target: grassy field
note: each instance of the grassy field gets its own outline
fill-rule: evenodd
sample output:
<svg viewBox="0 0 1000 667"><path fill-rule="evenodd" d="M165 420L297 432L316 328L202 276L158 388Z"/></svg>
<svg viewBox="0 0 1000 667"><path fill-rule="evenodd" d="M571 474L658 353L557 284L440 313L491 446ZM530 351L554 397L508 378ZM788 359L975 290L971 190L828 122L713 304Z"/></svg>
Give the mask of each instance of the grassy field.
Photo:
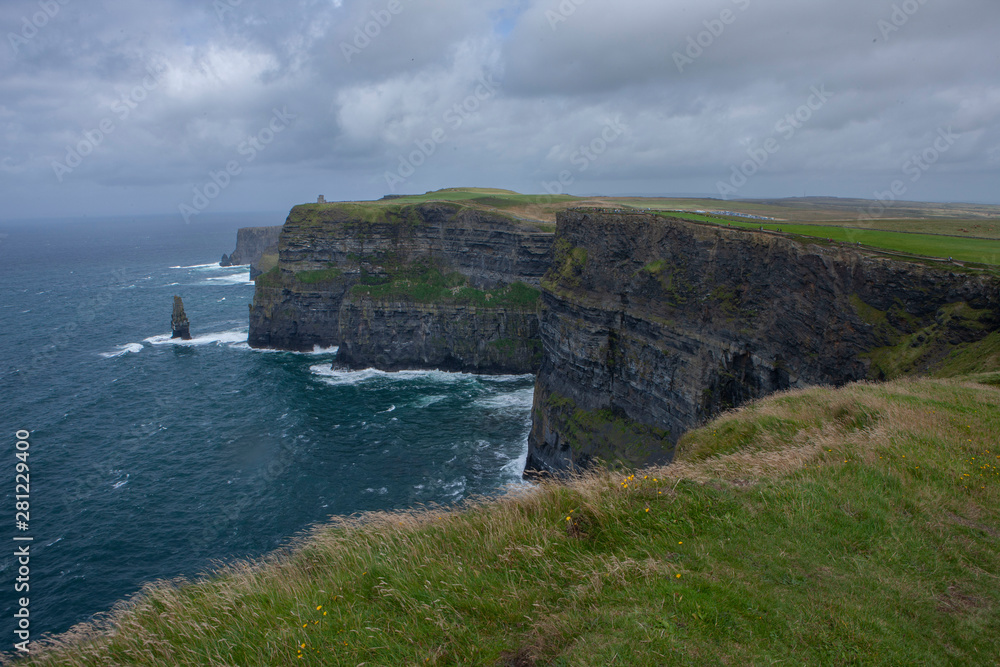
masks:
<svg viewBox="0 0 1000 667"><path fill-rule="evenodd" d="M675 212L664 215L697 221L750 229L763 229L769 231L831 240L836 242L856 244L895 252L941 258L952 258L956 261L995 265L1000 265L1000 239L965 238L938 234L907 233L839 226L811 224L773 223L758 221L749 222L731 218Z"/></svg>
<svg viewBox="0 0 1000 667"><path fill-rule="evenodd" d="M745 664L994 665L1000 655L1000 450L1000 373L966 380L921 379L782 393L723 416L682 439L675 465L627 474L602 473L569 482L520 488L499 499L473 502L456 511L428 510L367 516L318 528L294 549L254 564L233 564L198 584L156 586L112 615L105 628L80 628L25 664L35 665L610 665L741 665Z"/></svg>

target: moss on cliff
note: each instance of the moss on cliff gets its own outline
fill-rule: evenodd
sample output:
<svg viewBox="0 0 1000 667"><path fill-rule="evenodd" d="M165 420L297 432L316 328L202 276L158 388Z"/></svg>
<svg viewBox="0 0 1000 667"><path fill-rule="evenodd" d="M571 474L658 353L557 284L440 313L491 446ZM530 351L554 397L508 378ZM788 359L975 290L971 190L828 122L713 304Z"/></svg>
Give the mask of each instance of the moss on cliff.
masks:
<svg viewBox="0 0 1000 667"><path fill-rule="evenodd" d="M343 275L343 271L334 264L329 264L328 268L320 270L304 271L296 273L295 277L300 283L307 284L314 284L330 282L337 280Z"/></svg>
<svg viewBox="0 0 1000 667"><path fill-rule="evenodd" d="M673 455L668 431L634 421L621 414L609 409L591 411L581 408L572 399L555 392L550 392L544 397L543 408L545 413L543 417L560 435L564 444L568 445L572 451L572 460L580 465L586 466L600 462L616 467L632 467L649 463L654 460L667 461Z"/></svg>
<svg viewBox="0 0 1000 667"><path fill-rule="evenodd" d="M907 374L928 371L952 375L980 370L996 370L979 361L973 361L976 356L989 356L986 350L990 349L992 336L973 343L964 342L971 338L980 338L985 330L994 325L995 314L989 309L975 309L965 302L957 302L940 307L932 322L924 326L914 317L908 314L897 304L886 313L870 307L865 312L887 339L889 344L860 355L871 361L870 377L874 379L891 379Z"/></svg>
<svg viewBox="0 0 1000 667"><path fill-rule="evenodd" d="M428 259L423 259L408 263L386 256L377 261L377 272L362 268L360 282L351 289L351 295L380 300L396 300L427 304L457 304L531 311L537 308L540 298L540 291L520 282L490 290L477 289L469 285L468 279L459 272L444 272L439 265ZM361 258L363 267L372 264Z"/></svg>
<svg viewBox="0 0 1000 667"><path fill-rule="evenodd" d="M957 345L935 370L935 375L942 377L952 377L960 375L990 373L995 375L1000 369L1000 331L995 331L985 338L977 342ZM988 384L999 384L995 380Z"/></svg>
<svg viewBox="0 0 1000 667"><path fill-rule="evenodd" d="M578 288L581 284L580 277L586 266L588 258L588 253L586 249L581 247L574 247L566 238L557 238L553 245L554 255L552 269L543 277L542 286L553 291L557 291L561 288Z"/></svg>
<svg viewBox="0 0 1000 667"><path fill-rule="evenodd" d="M257 277L255 280L257 287L279 287L282 283L282 278L280 268L276 265Z"/></svg>

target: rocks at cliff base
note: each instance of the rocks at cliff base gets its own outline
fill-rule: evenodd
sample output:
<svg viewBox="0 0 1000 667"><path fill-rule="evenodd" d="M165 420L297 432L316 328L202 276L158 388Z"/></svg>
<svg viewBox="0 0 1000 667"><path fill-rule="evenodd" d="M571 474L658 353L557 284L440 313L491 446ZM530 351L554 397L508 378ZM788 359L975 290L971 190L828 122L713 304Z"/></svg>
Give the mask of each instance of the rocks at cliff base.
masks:
<svg viewBox="0 0 1000 667"><path fill-rule="evenodd" d="M171 323L172 333L171 338L174 339L190 340L189 321L185 313L182 298L174 295L173 308Z"/></svg>
<svg viewBox="0 0 1000 667"><path fill-rule="evenodd" d="M220 267L229 267L233 265L229 255L224 253L221 257L220 262Z"/></svg>

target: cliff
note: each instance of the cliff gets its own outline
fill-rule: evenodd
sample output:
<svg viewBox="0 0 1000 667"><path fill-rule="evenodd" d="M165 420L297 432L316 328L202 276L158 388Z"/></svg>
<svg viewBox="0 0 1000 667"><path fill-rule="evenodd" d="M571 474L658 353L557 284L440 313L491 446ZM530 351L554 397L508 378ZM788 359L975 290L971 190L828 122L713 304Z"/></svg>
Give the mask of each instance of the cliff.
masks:
<svg viewBox="0 0 1000 667"><path fill-rule="evenodd" d="M296 206L291 211L279 237L277 266L258 278L250 318L250 345L299 351L339 345L338 361L353 367L373 366L386 370L433 368L482 373L534 373L540 363L537 311L540 280L551 262L552 234L511 216L468 208L459 204L435 202L415 205L369 204L313 204Z"/></svg>
<svg viewBox="0 0 1000 667"><path fill-rule="evenodd" d="M596 459L635 465L670 461L677 438L715 414L775 391L812 385L838 385L867 378L879 379L930 368L957 347L982 340L1000 325L997 277L944 263L900 261L857 248L695 223L653 215L573 210L559 214L553 268L544 279L540 320L543 360L536 384L527 470L555 472L586 465Z"/></svg>
<svg viewBox="0 0 1000 667"><path fill-rule="evenodd" d="M259 275L274 267L277 260L277 246L282 227L277 225L268 227L254 227L242 228L238 230L236 248L228 257L224 254L222 264L226 265L226 259L232 265L251 265L251 279L255 279Z"/></svg>

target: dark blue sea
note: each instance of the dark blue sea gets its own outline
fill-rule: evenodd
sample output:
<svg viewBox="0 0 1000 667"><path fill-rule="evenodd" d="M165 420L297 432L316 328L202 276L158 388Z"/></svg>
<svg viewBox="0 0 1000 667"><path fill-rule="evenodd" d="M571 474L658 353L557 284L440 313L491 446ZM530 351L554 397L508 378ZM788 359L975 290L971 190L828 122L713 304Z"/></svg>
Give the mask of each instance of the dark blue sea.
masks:
<svg viewBox="0 0 1000 667"><path fill-rule="evenodd" d="M493 494L519 481L525 457L533 383L529 376L484 377L436 372L331 371L335 349L305 354L252 350L246 345L248 307L254 294L247 267L219 268L218 257L234 250L237 227L280 224L283 215L200 216L189 225L175 217L0 223L0 496L0 537L8 546L0 551L0 651L12 650L18 598L29 597L31 640L89 620L154 580L199 576L220 561L257 557L284 546L310 526L333 515L454 503L472 495ZM29 430L30 520L25 531L16 527L16 431ZM181 343L169 340L172 296L182 295L194 340ZM29 592L14 592L18 571L14 547L30 543Z"/></svg>

